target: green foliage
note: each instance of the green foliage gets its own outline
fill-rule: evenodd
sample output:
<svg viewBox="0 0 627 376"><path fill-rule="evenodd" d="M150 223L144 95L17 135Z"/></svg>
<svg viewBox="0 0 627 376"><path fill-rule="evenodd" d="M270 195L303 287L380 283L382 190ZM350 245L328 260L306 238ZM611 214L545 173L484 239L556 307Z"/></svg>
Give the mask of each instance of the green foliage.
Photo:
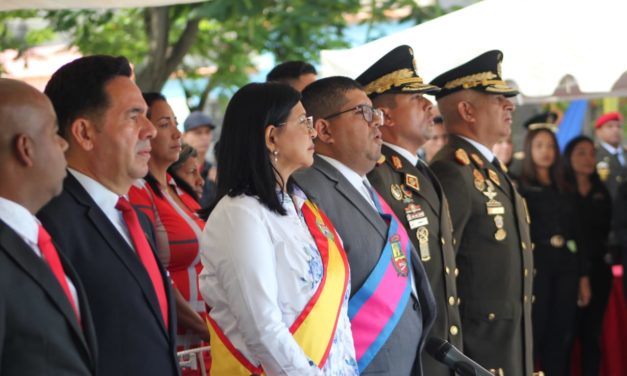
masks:
<svg viewBox="0 0 627 376"><path fill-rule="evenodd" d="M364 12L364 2L358 0L212 0L201 3L152 8L93 10L27 11L0 13L0 42L3 48L15 48L22 50L52 39L55 33L63 33L84 54L101 54L124 55L135 65L140 86L148 90L158 90L168 78L173 76L179 79L186 93L190 107L203 106L210 93L226 97L238 87L246 83L254 69L253 57L269 52L279 61L299 59L317 63L321 49L349 47L344 35L348 16ZM444 13L438 6L427 9L418 7L414 0L371 0L372 14L365 22L370 25L389 20L384 11L410 7L410 13L402 21L410 19L420 22ZM4 21L13 18L38 17L45 17L51 27L30 31L19 40L10 34Z"/></svg>

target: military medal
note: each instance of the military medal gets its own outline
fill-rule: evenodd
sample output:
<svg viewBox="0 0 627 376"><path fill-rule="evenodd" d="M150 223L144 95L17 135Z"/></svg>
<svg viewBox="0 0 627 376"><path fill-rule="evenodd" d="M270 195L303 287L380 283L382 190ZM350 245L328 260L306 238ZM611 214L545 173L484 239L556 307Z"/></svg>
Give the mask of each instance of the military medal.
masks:
<svg viewBox="0 0 627 376"><path fill-rule="evenodd" d="M404 202L410 202L412 201L413 193L410 191L412 190L407 189L404 184L401 184L400 187L403 193L404 197Z"/></svg>
<svg viewBox="0 0 627 376"><path fill-rule="evenodd" d="M484 166L484 162L483 161L477 154L473 153L471 153L471 157L474 161L479 167L483 167Z"/></svg>
<svg viewBox="0 0 627 376"><path fill-rule="evenodd" d="M398 170L402 168L403 166L402 162L398 156L394 155L391 158L393 166L396 170Z"/></svg>
<svg viewBox="0 0 627 376"><path fill-rule="evenodd" d="M505 230L503 229L497 229L497 230L494 235L494 236L497 241L501 241L505 239L507 234Z"/></svg>
<svg viewBox="0 0 627 376"><path fill-rule="evenodd" d="M487 189L481 193L489 199L487 203L486 201L487 215L501 215L505 213L504 207L502 203L494 199L498 193L494 189L494 187L491 181L486 181L487 185Z"/></svg>
<svg viewBox="0 0 627 376"><path fill-rule="evenodd" d="M390 190L391 190L391 194L394 199L399 200L399 201L403 199L403 193L399 185L397 184L392 184Z"/></svg>
<svg viewBox="0 0 627 376"><path fill-rule="evenodd" d="M485 189L485 179L483 175L477 169L473 169L474 185L477 190L482 191Z"/></svg>
<svg viewBox="0 0 627 376"><path fill-rule="evenodd" d="M468 165L470 162L469 158L467 154L464 149L458 148L455 153L455 157L458 162L463 165Z"/></svg>
<svg viewBox="0 0 627 376"><path fill-rule="evenodd" d="M396 271L398 276L404 277L408 275L408 265L406 257L401 248L400 235L394 235L390 238L390 242L392 253L392 257L393 265Z"/></svg>
<svg viewBox="0 0 627 376"><path fill-rule="evenodd" d="M610 172L610 170L609 163L605 160L598 162L596 166L597 172L601 180L601 181L605 182L609 178Z"/></svg>
<svg viewBox="0 0 627 376"><path fill-rule="evenodd" d="M493 170L491 169L487 169L488 173L490 180L491 180L495 183L500 186L500 180L497 173Z"/></svg>
<svg viewBox="0 0 627 376"><path fill-rule="evenodd" d="M418 191L420 190L420 186L418 178L415 176L410 174L406 174L405 179L405 185L409 187L415 189L413 190Z"/></svg>
<svg viewBox="0 0 627 376"><path fill-rule="evenodd" d="M418 229L416 235L419 242L419 248L420 256L422 261L427 261L431 259L430 254L428 242L429 232L427 228L424 226L419 228Z"/></svg>
<svg viewBox="0 0 627 376"><path fill-rule="evenodd" d="M421 226L425 226L429 224L428 219L425 214L420 205L415 204L411 203L404 209L407 221L411 230L415 229Z"/></svg>

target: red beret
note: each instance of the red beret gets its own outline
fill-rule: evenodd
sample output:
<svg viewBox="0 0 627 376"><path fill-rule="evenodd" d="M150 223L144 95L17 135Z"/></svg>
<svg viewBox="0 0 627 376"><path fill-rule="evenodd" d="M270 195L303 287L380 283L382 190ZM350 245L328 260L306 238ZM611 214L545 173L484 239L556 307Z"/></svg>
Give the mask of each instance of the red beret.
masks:
<svg viewBox="0 0 627 376"><path fill-rule="evenodd" d="M609 121L622 121L623 119L622 115L620 113L616 112L611 112L605 114L598 118L595 124L595 129L597 129Z"/></svg>

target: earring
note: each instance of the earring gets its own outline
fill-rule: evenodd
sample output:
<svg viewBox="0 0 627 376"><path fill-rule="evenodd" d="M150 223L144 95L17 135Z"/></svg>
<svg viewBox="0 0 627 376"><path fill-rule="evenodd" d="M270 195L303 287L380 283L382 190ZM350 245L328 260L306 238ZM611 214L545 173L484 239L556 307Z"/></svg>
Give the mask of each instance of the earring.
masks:
<svg viewBox="0 0 627 376"><path fill-rule="evenodd" d="M275 150L272 152L275 165L277 162L278 164L278 156L279 152L276 150Z"/></svg>

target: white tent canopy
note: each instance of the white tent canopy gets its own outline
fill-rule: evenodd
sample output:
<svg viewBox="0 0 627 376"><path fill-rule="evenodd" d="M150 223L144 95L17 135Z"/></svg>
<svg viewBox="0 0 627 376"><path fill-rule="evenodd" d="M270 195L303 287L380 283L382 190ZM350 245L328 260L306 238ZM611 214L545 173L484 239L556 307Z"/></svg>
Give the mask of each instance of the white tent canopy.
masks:
<svg viewBox="0 0 627 376"><path fill-rule="evenodd" d="M325 50L321 52L321 72L322 76L339 75L356 77L379 58L398 45L405 44L413 46L418 72L426 81L491 49L499 49L505 54L502 68L504 79L514 82L524 96L520 100L525 103L571 98L627 95L627 49L623 45L627 7L627 0L485 0L478 3L406 30L354 48L345 50Z"/></svg>
<svg viewBox="0 0 627 376"><path fill-rule="evenodd" d="M177 4L199 2L205 0L0 0L0 11L23 9L80 9L115 8L148 7L157 6L161 6Z"/></svg>

